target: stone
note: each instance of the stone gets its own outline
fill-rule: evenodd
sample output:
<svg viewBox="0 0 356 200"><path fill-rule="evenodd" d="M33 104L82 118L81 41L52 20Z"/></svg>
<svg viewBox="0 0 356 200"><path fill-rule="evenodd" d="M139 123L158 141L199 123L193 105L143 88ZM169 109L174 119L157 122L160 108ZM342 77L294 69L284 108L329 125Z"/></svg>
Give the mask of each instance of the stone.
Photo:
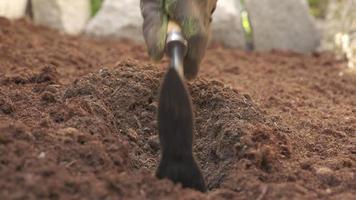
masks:
<svg viewBox="0 0 356 200"><path fill-rule="evenodd" d="M82 33L86 26L86 25L90 18L90 7L91 9L90 1L86 0L32 0L32 7L34 22L37 24L48 26L62 31L66 33L75 35Z"/></svg>
<svg viewBox="0 0 356 200"><path fill-rule="evenodd" d="M354 20L356 16L356 0L329 0L329 5L327 11L324 25L325 29L323 36L323 40L322 47L323 50L332 50L335 46L335 35L338 33L351 33L356 31L356 21Z"/></svg>
<svg viewBox="0 0 356 200"><path fill-rule="evenodd" d="M246 7L249 13L254 35L254 45L256 50L261 51L268 51L274 49L290 50L301 53L308 53L316 50L316 49L320 44L320 34L317 29L315 21L309 13L309 8L305 0L246 0Z"/></svg>
<svg viewBox="0 0 356 200"><path fill-rule="evenodd" d="M160 149L160 145L159 136L157 135L153 135L155 136L151 136L148 140L148 143L151 148L155 151L158 151Z"/></svg>
<svg viewBox="0 0 356 200"><path fill-rule="evenodd" d="M340 184L340 181L333 170L327 167L323 167L317 167L315 170L315 172L319 180L323 183L329 186L334 187L335 187Z"/></svg>
<svg viewBox="0 0 356 200"><path fill-rule="evenodd" d="M16 19L19 18L24 17L26 13L26 9L28 1L29 0L0 0L0 16L12 19Z"/></svg>
<svg viewBox="0 0 356 200"><path fill-rule="evenodd" d="M327 167L319 167L315 168L315 170L317 175L322 175L333 174L333 170Z"/></svg>
<svg viewBox="0 0 356 200"><path fill-rule="evenodd" d="M221 1L218 1L216 10L213 15L213 19L211 28L212 34L212 41L220 43L228 47L236 48L245 49L246 42L244 34L242 27L240 13L239 8L241 8L239 1L233 0L225 0Z"/></svg>
<svg viewBox="0 0 356 200"><path fill-rule="evenodd" d="M134 129L129 128L127 134L127 135L131 141L136 142L138 141L138 137L139 137L137 133Z"/></svg>
<svg viewBox="0 0 356 200"><path fill-rule="evenodd" d="M356 70L356 12L356 0L330 0L329 5L327 11L326 18L323 22L324 28L322 44L320 50L330 50L334 51L339 58L344 58L345 56L348 60L348 66L354 70Z"/></svg>
<svg viewBox="0 0 356 200"><path fill-rule="evenodd" d="M82 135L84 134L77 129L72 127L67 127L65 128L59 129L57 133L60 135L65 136L71 136Z"/></svg>
<svg viewBox="0 0 356 200"><path fill-rule="evenodd" d="M97 14L88 24L86 28L86 34L91 36L109 38L124 38L133 40L139 42L143 42L142 26L143 20L140 10L140 0L105 0L100 11Z"/></svg>

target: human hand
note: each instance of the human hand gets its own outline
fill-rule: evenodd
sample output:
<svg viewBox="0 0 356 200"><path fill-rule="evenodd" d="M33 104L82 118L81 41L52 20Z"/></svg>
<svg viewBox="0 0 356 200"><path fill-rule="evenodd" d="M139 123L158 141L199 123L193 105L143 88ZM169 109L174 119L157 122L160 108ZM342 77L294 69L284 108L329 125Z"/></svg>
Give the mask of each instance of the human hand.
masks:
<svg viewBox="0 0 356 200"><path fill-rule="evenodd" d="M143 32L150 57L156 60L160 60L164 54L167 30L168 20L172 20L177 22L181 26L184 37L188 40L188 50L184 62L184 73L186 78L191 79L196 77L198 73L200 64L205 54L206 49L210 33L210 26L212 14L215 9L217 0L141 0L141 11L144 19Z"/></svg>

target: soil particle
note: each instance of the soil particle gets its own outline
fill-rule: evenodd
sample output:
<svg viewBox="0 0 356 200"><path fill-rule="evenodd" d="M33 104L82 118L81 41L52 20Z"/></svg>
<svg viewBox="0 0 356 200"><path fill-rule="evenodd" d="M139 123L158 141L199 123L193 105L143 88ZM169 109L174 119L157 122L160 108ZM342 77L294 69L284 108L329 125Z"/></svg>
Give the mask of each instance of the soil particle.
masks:
<svg viewBox="0 0 356 200"><path fill-rule="evenodd" d="M4 114L8 115L14 112L14 108L15 109L13 104L11 100L12 99L10 99L4 94L0 93L0 111Z"/></svg>

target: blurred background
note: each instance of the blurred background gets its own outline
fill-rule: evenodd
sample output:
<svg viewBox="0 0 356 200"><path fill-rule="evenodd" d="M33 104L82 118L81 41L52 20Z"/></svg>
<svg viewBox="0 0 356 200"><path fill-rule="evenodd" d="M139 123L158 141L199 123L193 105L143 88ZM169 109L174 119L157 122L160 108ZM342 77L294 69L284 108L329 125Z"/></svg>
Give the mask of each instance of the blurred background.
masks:
<svg viewBox="0 0 356 200"><path fill-rule="evenodd" d="M289 50L301 53L308 53L318 51L332 51L341 59L347 59L349 68L355 68L356 64L356 0L235 0L220 0L214 16L212 31L213 35L212 40L223 44L228 47L260 51L267 51L273 49ZM121 39L122 38L130 39L139 42L143 42L141 30L142 19L139 8L139 0L18 0L0 0L0 16L15 19L26 17L34 21L34 23L51 27L72 35L84 34L92 37Z"/></svg>

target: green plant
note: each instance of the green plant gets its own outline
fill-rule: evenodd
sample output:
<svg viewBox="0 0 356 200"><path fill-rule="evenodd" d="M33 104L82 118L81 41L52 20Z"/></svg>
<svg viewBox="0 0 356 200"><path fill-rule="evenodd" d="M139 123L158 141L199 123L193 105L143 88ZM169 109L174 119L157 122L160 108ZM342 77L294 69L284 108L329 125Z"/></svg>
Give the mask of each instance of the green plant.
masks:
<svg viewBox="0 0 356 200"><path fill-rule="evenodd" d="M310 11L313 16L321 18L325 17L326 12L329 1L330 0L308 0L309 5L310 7Z"/></svg>
<svg viewBox="0 0 356 200"><path fill-rule="evenodd" d="M96 14L100 9L102 4L102 0L91 0L91 16L95 16Z"/></svg>

